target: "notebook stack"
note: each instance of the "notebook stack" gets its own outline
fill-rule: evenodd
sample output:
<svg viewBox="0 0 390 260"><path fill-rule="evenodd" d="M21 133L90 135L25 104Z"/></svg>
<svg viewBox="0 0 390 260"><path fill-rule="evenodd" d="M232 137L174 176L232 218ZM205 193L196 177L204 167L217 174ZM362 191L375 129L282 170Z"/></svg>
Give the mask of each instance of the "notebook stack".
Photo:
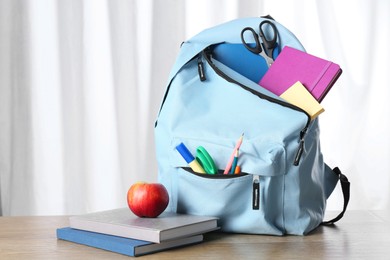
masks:
<svg viewBox="0 0 390 260"><path fill-rule="evenodd" d="M127 208L117 209L69 217L70 226L57 229L57 238L59 239L106 250L130 256L138 256L178 247L199 243L203 241L203 234L218 229L217 222L218 218L212 217L188 215L165 212L156 218L140 218L136 216Z"/></svg>
<svg viewBox="0 0 390 260"><path fill-rule="evenodd" d="M283 49L272 65L259 82L260 85L289 102L301 108L309 114L312 120L316 118L324 110L320 103L340 76L342 71L339 65L330 61L323 59L299 50L286 46Z"/></svg>

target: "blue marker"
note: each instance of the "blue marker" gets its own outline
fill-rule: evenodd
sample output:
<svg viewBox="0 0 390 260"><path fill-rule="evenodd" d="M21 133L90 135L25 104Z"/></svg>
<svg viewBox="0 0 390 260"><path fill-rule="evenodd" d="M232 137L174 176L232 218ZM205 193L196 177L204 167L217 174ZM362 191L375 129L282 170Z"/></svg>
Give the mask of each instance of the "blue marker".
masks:
<svg viewBox="0 0 390 260"><path fill-rule="evenodd" d="M202 167L191 153L183 143L180 143L177 147L176 145L176 149L181 155L191 168L194 172L201 173L206 173Z"/></svg>

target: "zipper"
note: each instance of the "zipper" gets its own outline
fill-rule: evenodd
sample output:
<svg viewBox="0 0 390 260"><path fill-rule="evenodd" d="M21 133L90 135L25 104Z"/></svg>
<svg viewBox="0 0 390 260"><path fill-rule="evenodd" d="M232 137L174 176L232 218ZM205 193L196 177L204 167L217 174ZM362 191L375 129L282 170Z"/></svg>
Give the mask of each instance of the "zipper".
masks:
<svg viewBox="0 0 390 260"><path fill-rule="evenodd" d="M253 174L253 178L252 185L253 183L252 194L252 209L255 210L259 210L260 208L260 179L259 175L257 175Z"/></svg>
<svg viewBox="0 0 390 260"><path fill-rule="evenodd" d="M296 154L295 157L293 165L295 166L299 165L299 162L304 150L304 138L306 134L307 130L307 125L302 131L301 129L300 137L299 146Z"/></svg>
<svg viewBox="0 0 390 260"><path fill-rule="evenodd" d="M180 167L184 170L197 176L209 179L231 179L246 176L250 174L242 172L238 174L223 174L224 170L218 170L217 174L206 174L194 172L190 167Z"/></svg>
<svg viewBox="0 0 390 260"><path fill-rule="evenodd" d="M201 81L205 81L206 79L204 71L204 67L202 59L202 55L200 53L198 56L198 72L200 80Z"/></svg>
<svg viewBox="0 0 390 260"><path fill-rule="evenodd" d="M310 115L305 111L299 107L287 102L277 99L271 97L254 90L235 80L227 75L218 68L211 60L212 56L212 51L210 46L201 51L203 56L207 62L218 75L226 80L239 86L260 98L289 108L303 113L307 116L307 121L304 128L301 130L300 135L299 145L294 159L293 165L298 166L304 150L304 140L306 133L311 121Z"/></svg>

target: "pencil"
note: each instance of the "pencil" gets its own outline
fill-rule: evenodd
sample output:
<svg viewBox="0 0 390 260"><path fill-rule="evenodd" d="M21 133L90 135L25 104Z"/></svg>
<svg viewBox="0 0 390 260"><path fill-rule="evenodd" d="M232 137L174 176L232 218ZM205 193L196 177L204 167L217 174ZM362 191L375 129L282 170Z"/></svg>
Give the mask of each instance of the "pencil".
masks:
<svg viewBox="0 0 390 260"><path fill-rule="evenodd" d="M235 154L233 162L231 167L230 174L234 174L235 172L235 170L237 165L239 153L239 149L237 149Z"/></svg>
<svg viewBox="0 0 390 260"><path fill-rule="evenodd" d="M242 134L238 140L234 149L232 153L228 162L224 171L224 174L228 174L230 170L231 169L235 154L236 154L236 152L240 147L242 143L244 134L243 132Z"/></svg>

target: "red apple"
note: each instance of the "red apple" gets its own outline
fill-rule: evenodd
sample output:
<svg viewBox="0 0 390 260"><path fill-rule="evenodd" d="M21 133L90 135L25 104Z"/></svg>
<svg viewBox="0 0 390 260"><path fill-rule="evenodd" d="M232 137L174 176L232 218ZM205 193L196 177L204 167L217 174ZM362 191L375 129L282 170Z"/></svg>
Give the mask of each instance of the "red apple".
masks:
<svg viewBox="0 0 390 260"><path fill-rule="evenodd" d="M162 184L158 183L153 183L137 182L130 187L127 194L127 199L128 205L132 212L136 215L140 217L145 217L154 218L161 214L166 208L169 202L169 197L168 193L166 189Z"/></svg>

